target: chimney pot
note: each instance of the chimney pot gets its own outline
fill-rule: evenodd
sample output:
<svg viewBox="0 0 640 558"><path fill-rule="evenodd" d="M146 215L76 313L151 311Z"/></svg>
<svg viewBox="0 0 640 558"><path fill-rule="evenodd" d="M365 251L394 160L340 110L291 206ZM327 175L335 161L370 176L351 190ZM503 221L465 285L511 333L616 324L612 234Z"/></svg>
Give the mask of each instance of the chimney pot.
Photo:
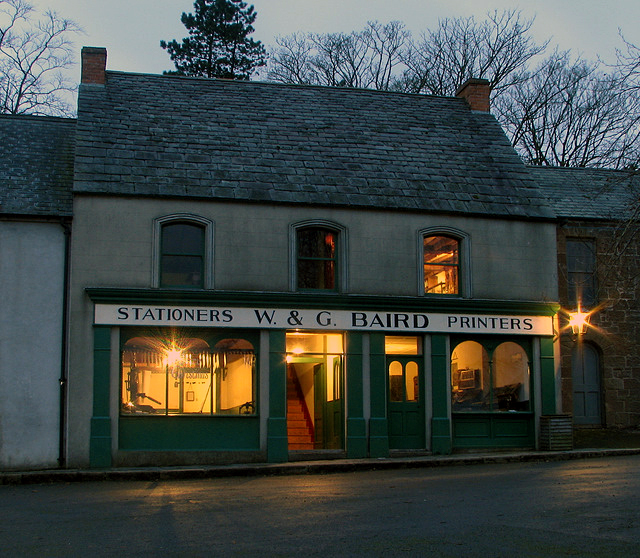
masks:
<svg viewBox="0 0 640 558"><path fill-rule="evenodd" d="M465 99L473 111L490 112L490 95L491 89L489 81L484 79L471 78L464 83L456 92L457 97Z"/></svg>
<svg viewBox="0 0 640 558"><path fill-rule="evenodd" d="M83 47L81 54L82 65L81 74L81 84L91 84L104 85L106 81L106 64L107 52L106 48L100 47Z"/></svg>

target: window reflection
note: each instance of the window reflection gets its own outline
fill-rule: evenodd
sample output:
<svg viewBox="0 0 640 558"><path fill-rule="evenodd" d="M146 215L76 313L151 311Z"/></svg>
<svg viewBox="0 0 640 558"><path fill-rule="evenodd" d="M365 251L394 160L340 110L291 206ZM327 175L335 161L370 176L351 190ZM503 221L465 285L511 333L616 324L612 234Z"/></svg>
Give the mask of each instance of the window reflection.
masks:
<svg viewBox="0 0 640 558"><path fill-rule="evenodd" d="M521 411L529 410L530 389L529 366L527 355L521 346L513 342L506 342L497 347L493 355L494 381L494 395L498 406L498 410Z"/></svg>
<svg viewBox="0 0 640 558"><path fill-rule="evenodd" d="M403 367L401 363L397 361L394 361L389 364L388 370L389 384L389 401L396 402L401 402L404 400L403 385Z"/></svg>
<svg viewBox="0 0 640 558"><path fill-rule="evenodd" d="M410 361L406 364L405 375L405 384L406 401L418 401L419 397L418 395L419 391L418 386L418 364L414 361Z"/></svg>
<svg viewBox="0 0 640 558"><path fill-rule="evenodd" d="M297 280L299 289L310 289L333 290L337 288L336 277L337 233L327 228L301 228L297 233Z"/></svg>
<svg viewBox="0 0 640 558"><path fill-rule="evenodd" d="M160 286L165 287L177 287L202 288L204 284L204 262L205 228L199 225L179 222L162 225L161 238Z"/></svg>
<svg viewBox="0 0 640 558"><path fill-rule="evenodd" d="M566 245L568 292L568 303L573 308L592 308L597 304L596 265L596 246L594 241L589 239L568 239Z"/></svg>

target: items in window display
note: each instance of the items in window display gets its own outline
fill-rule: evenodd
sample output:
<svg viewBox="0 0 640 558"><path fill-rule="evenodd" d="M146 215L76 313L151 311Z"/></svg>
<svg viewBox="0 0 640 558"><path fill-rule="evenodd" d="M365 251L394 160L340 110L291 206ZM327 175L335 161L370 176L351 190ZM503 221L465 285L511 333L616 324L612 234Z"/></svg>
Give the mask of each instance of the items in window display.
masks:
<svg viewBox="0 0 640 558"><path fill-rule="evenodd" d="M150 405L140 404L135 401L148 399L158 405L162 404L161 402L139 391L139 372L135 362L135 355L132 355L132 361L125 382L125 388L128 393L128 400L125 404L125 407L128 412L154 412L154 407Z"/></svg>
<svg viewBox="0 0 640 558"><path fill-rule="evenodd" d="M255 354L251 343L241 339L227 339L218 343L212 351L206 342L200 339L163 340L150 337L136 337L126 342L122 356L122 414L158 414L165 415L188 414L255 414L254 396Z"/></svg>
<svg viewBox="0 0 640 558"><path fill-rule="evenodd" d="M452 411L530 411L529 392L529 367L525 352L518 344L511 342L500 343L490 355L480 343L473 341L467 341L457 345L452 355L451 372L452 398Z"/></svg>

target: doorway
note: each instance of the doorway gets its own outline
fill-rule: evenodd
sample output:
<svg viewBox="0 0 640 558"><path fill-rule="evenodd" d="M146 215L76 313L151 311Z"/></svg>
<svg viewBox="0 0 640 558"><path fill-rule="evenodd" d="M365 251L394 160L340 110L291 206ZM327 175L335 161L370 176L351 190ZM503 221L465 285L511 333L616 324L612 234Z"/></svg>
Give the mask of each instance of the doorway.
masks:
<svg viewBox="0 0 640 558"><path fill-rule="evenodd" d="M426 444L425 437L425 420L423 384L423 363L421 338L415 336L385 336L385 345L386 361L388 384L388 409L389 443L390 449L424 449Z"/></svg>
<svg viewBox="0 0 640 558"><path fill-rule="evenodd" d="M344 449L344 430L343 365L344 359L342 334L330 334L299 332L291 332L286 335L287 367L287 429L289 450L305 450Z"/></svg>
<svg viewBox="0 0 640 558"><path fill-rule="evenodd" d="M595 347L580 340L574 347L572 357L573 405L573 420L576 425L602 426L601 400L602 402L600 363L599 353Z"/></svg>

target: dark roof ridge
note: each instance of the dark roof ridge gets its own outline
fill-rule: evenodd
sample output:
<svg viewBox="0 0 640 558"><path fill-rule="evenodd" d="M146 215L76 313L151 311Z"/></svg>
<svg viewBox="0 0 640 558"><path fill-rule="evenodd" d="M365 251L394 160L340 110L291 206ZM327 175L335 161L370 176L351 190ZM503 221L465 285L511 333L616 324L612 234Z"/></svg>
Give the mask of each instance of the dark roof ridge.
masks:
<svg viewBox="0 0 640 558"><path fill-rule="evenodd" d="M527 164L526 167L537 171L539 170L545 172L592 172L613 173L617 173L633 175L637 175L639 171L635 169L621 169L605 167L577 167L553 165L537 165Z"/></svg>
<svg viewBox="0 0 640 558"><path fill-rule="evenodd" d="M30 119L42 121L42 120L46 120L54 122L77 122L77 118L73 117L64 117L48 115L22 114L0 114L0 118L11 119Z"/></svg>
<svg viewBox="0 0 640 558"><path fill-rule="evenodd" d="M248 86L252 85L273 87L314 89L328 91L357 92L377 95L402 96L417 98L436 99L441 99L465 103L464 99L452 96L427 94L373 89L364 87L334 86L311 84L284 83L258 80L238 80L214 77L210 78L199 76L187 76L172 74L161 74L142 72L132 72L113 70L106 70L107 75L111 74L115 75L124 76L170 79L190 80L204 82L236 84L242 86Z"/></svg>

